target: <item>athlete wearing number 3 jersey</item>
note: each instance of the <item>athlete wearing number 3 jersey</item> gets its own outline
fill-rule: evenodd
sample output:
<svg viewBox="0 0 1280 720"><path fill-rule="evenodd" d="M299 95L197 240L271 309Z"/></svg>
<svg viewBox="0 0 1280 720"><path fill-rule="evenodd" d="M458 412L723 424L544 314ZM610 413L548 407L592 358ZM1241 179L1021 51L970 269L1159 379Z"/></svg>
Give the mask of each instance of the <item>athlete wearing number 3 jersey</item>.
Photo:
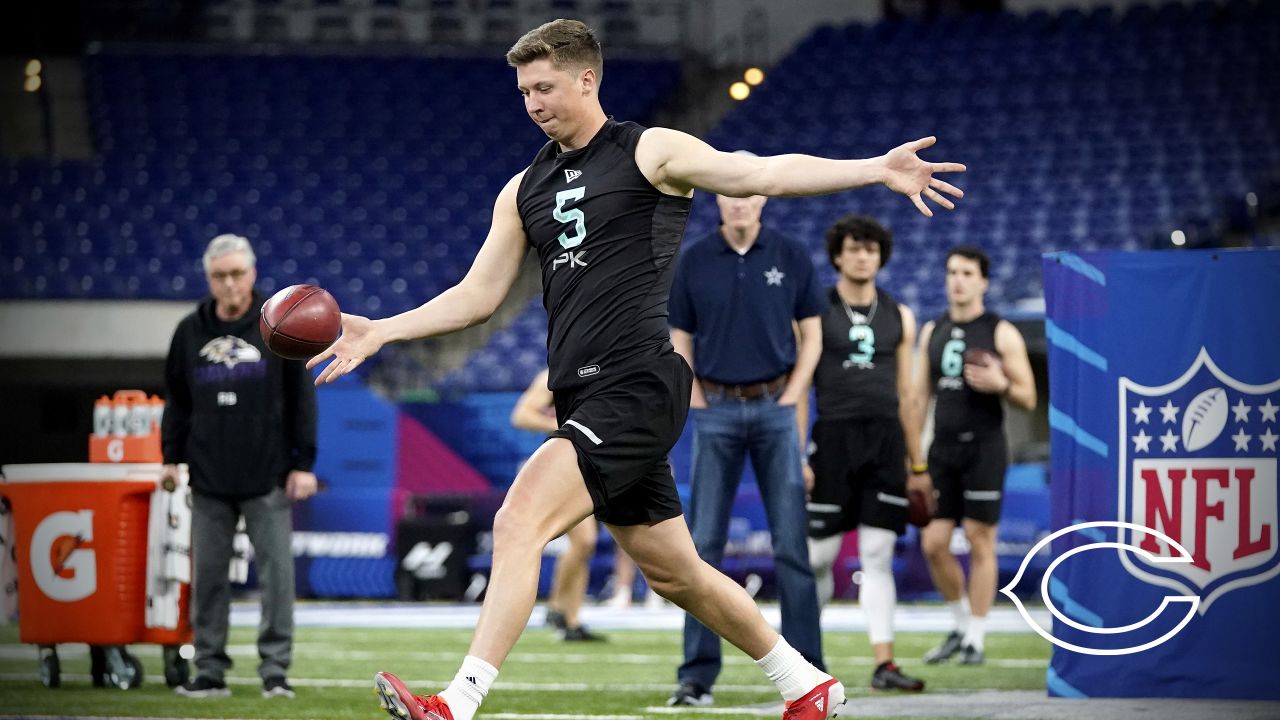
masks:
<svg viewBox="0 0 1280 720"><path fill-rule="evenodd" d="M826 720L845 701L843 685L803 660L766 622L744 589L699 559L683 518L665 458L688 413L691 372L666 339L665 318L672 268L694 187L729 196L825 194L878 183L909 197L924 215L932 215L923 198L948 208L962 193L933 174L965 170L961 164L924 162L916 153L934 144L933 138L918 140L867 160L833 160L801 155L749 157L719 152L686 133L610 121L597 96L603 73L602 51L591 29L576 20L556 20L530 31L507 52L528 115L551 140L529 168L510 180L495 202L491 230L465 279L420 307L380 321L344 314L342 337L310 362L311 368L329 361L316 382L329 382L352 370L388 342L446 334L487 320L510 290L529 246L537 248L544 276L544 298L550 319L549 364L559 427L521 469L494 521L492 574L469 651L452 683L438 695L416 696L391 673L377 673L375 685L384 707L393 717L416 720L471 720L532 613L543 547L594 512L641 570L652 588L755 659L788 703L785 717L795 720Z"/></svg>

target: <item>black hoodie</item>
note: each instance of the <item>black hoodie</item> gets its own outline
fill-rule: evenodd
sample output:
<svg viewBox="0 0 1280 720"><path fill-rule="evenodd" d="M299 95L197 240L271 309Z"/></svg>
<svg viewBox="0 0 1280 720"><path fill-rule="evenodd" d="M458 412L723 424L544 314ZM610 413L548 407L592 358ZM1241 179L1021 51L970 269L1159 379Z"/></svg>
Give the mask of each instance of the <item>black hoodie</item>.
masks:
<svg viewBox="0 0 1280 720"><path fill-rule="evenodd" d="M188 463L192 488L201 493L236 499L261 496L282 485L291 470L311 471L316 455L316 392L303 362L282 359L267 349L259 331L259 314L264 298L255 291L250 309L242 318L228 322L216 317L214 299L207 298L179 323L172 340L166 363L167 402L163 416L162 437L164 463Z"/></svg>

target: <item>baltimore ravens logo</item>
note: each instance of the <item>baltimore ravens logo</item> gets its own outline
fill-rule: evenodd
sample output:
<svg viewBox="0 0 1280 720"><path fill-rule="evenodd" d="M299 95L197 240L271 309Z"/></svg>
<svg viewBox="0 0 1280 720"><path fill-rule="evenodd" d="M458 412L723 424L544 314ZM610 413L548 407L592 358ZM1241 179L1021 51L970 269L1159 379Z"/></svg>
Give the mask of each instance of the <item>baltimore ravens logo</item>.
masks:
<svg viewBox="0 0 1280 720"><path fill-rule="evenodd" d="M261 353L258 349L241 338L235 336L227 335L210 341L199 351L199 355L214 364L220 363L231 369L241 363L257 363L262 359Z"/></svg>

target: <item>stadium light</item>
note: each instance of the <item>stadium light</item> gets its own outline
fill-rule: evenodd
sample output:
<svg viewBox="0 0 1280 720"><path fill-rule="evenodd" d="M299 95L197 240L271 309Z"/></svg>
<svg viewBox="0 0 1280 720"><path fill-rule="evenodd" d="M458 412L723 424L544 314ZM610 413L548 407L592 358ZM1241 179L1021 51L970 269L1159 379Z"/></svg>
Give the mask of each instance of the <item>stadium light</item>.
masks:
<svg viewBox="0 0 1280 720"><path fill-rule="evenodd" d="M739 81L730 85L729 90L729 94L733 99L738 101L745 100L749 95L751 91L749 86L745 82Z"/></svg>
<svg viewBox="0 0 1280 720"><path fill-rule="evenodd" d="M24 87L25 91L33 93L39 90L42 84L41 79L39 75L33 75L26 78L24 82Z"/></svg>
<svg viewBox="0 0 1280 720"><path fill-rule="evenodd" d="M1181 230L1174 230L1171 234L1170 239L1172 244L1176 246L1181 246L1185 245L1186 241L1185 233Z"/></svg>
<svg viewBox="0 0 1280 720"><path fill-rule="evenodd" d="M764 80L765 76L764 71L757 67L749 67L744 73L744 79L746 83L752 86L760 85Z"/></svg>
<svg viewBox="0 0 1280 720"><path fill-rule="evenodd" d="M36 59L29 60L25 66L25 75L28 77L38 76L42 71L42 64L40 60Z"/></svg>

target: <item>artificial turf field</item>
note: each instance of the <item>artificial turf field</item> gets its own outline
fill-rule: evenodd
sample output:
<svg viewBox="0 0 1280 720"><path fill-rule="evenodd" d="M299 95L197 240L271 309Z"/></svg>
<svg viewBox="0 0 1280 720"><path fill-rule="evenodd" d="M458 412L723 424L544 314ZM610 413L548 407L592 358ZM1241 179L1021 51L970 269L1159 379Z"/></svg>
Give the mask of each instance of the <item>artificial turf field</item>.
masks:
<svg viewBox="0 0 1280 720"><path fill-rule="evenodd" d="M229 650L235 663L228 677L231 698L191 699L178 697L164 685L159 647L140 644L130 649L143 662L146 676L142 687L126 691L91 687L86 645L61 645L62 688L46 689L39 681L35 649L19 644L16 626L0 627L0 717L15 715L177 718L308 719L385 718L372 691L372 675L380 669L395 672L415 691L434 692L447 685L467 647L471 629L299 627L295 635L295 657L290 679L297 692L296 699L261 699L253 627L233 626ZM675 713L664 706L682 653L679 630L607 630L607 642L565 644L547 629L530 628L509 658L479 717L497 720L627 720L708 717L704 709ZM938 633L906 633L897 636L897 655L904 670L927 680L929 693L965 693L988 690L1044 691L1050 645L1031 633L990 633L984 667L926 666L917 659L941 638ZM726 665L715 690L715 716L759 716L762 704L777 703L777 695L759 670L744 655L728 647ZM857 698L870 695L871 654L865 631L830 631L824 635L828 667L846 683L851 700L846 716L884 717L857 712Z"/></svg>

